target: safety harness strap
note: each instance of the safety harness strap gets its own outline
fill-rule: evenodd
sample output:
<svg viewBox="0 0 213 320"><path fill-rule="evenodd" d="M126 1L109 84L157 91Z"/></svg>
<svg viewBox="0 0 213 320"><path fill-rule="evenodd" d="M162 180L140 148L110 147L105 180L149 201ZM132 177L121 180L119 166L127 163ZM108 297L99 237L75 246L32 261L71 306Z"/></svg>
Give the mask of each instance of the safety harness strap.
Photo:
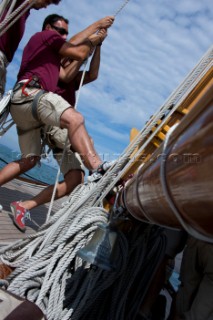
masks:
<svg viewBox="0 0 213 320"><path fill-rule="evenodd" d="M32 105L32 114L34 118L38 121L39 121L37 110L37 106L40 98L46 91L42 89L42 90L39 91L34 97Z"/></svg>

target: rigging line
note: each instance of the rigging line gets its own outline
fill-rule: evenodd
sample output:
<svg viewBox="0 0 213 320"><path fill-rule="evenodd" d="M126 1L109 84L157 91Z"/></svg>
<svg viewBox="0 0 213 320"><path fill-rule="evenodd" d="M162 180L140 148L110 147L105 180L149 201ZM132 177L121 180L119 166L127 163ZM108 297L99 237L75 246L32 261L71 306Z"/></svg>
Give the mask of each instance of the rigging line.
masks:
<svg viewBox="0 0 213 320"><path fill-rule="evenodd" d="M1 4L0 5L0 18L1 20L4 10L8 7L9 3L9 0L2 0Z"/></svg>
<svg viewBox="0 0 213 320"><path fill-rule="evenodd" d="M4 13L7 8L8 6L9 8L10 2L9 4L9 0L2 0L1 4L0 5L0 22L2 20L3 16Z"/></svg>
<svg viewBox="0 0 213 320"><path fill-rule="evenodd" d="M120 13L127 4L129 1L130 0L126 0L120 7L113 15L115 17Z"/></svg>
<svg viewBox="0 0 213 320"><path fill-rule="evenodd" d="M83 65L84 65L83 73L82 74L80 83L79 88L77 94L76 101L74 107L74 109L77 109L78 102L80 97L80 92L83 85L83 83L86 71L86 67L88 62L88 58L84 61Z"/></svg>
<svg viewBox="0 0 213 320"><path fill-rule="evenodd" d="M28 10L32 7L35 2L35 0L31 0L33 1L29 3L29 0L27 0L15 10L7 17L0 23L0 36L2 36L17 20ZM13 20L11 19L14 18ZM13 21L10 21L11 20Z"/></svg>
<svg viewBox="0 0 213 320"><path fill-rule="evenodd" d="M7 13L6 12L5 18L6 18L10 15L13 10L15 5L16 5L17 0L12 0L12 3L11 3Z"/></svg>

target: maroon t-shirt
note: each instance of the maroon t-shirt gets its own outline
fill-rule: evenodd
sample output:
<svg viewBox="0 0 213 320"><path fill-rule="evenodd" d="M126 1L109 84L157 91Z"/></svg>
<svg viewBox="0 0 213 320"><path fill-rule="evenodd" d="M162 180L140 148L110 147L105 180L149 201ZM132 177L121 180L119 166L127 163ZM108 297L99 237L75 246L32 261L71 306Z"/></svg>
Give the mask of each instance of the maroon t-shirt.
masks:
<svg viewBox="0 0 213 320"><path fill-rule="evenodd" d="M55 92L66 100L70 105L74 107L75 103L75 91L79 89L78 88L75 83L75 81L71 81L70 83L66 83L59 81Z"/></svg>
<svg viewBox="0 0 213 320"><path fill-rule="evenodd" d="M65 41L57 32L49 30L44 30L46 31L39 32L33 35L25 47L23 53L21 65L18 75L18 81L31 78L34 74L38 77L41 85L47 91L55 92L58 81L60 65L61 56L58 54Z"/></svg>
<svg viewBox="0 0 213 320"><path fill-rule="evenodd" d="M11 62L20 42L24 34L26 21L29 15L29 10L27 10L2 36L0 36L0 51L1 51L6 55L8 62ZM21 5L25 0L17 0L16 4L14 8L15 9ZM5 12L1 20L0 21L2 22L7 12Z"/></svg>

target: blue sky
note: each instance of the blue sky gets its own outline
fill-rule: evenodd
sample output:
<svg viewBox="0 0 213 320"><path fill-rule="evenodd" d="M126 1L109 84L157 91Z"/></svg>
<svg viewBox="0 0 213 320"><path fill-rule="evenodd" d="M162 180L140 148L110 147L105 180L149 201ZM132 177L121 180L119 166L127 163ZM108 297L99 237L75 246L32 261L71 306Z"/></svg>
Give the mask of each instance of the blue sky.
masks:
<svg viewBox="0 0 213 320"><path fill-rule="evenodd" d="M117 16L114 24L109 30L107 38L102 46L101 68L98 80L82 88L78 105L78 110L84 115L89 133L93 138L96 148L102 157L110 159L121 153L129 143L129 135L131 127L142 128L151 115L155 113L171 93L183 80L212 44L213 36L213 9L212 0L152 0L146 1L130 0L125 7ZM47 15L53 13L59 13L70 20L69 26L70 36L80 31L93 22L107 15L113 15L125 1L115 0L82 0L78 1L62 0L59 6L52 5L47 8L38 11L32 10L27 25L26 32L13 61L8 68L7 89L11 88L15 82L19 67L23 48L30 36L41 29L42 22ZM0 139L0 143L8 145L14 149L19 150L15 128L12 128L4 137Z"/></svg>

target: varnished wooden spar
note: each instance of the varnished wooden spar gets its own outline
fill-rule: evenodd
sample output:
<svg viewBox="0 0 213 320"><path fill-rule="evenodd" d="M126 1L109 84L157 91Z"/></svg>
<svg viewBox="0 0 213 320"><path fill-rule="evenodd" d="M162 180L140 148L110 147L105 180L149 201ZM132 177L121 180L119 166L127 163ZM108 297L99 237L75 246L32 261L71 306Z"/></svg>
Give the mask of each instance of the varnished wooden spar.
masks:
<svg viewBox="0 0 213 320"><path fill-rule="evenodd" d="M206 81L201 83L184 102L184 109L191 110L183 118L177 127L170 136L166 150L164 150L164 143L154 152L147 162L142 164L133 178L128 181L123 192L123 197L124 205L133 217L139 220L173 228L184 228L195 237L213 242L213 221L212 217L213 209L213 198L212 194L213 186L213 69L211 68Z"/></svg>
<svg viewBox="0 0 213 320"><path fill-rule="evenodd" d="M183 96L179 96L179 92L183 89L184 85L187 86L191 76L193 79L193 71L189 74L180 86L174 92L169 98L166 102L163 107L168 104L167 109L164 113L162 117L158 118L156 123L151 129L147 135L141 143L133 153L132 156L135 159L132 162L131 166L127 169L122 177L124 180L128 179L129 175L135 173L141 164L152 160L152 156L155 151L159 148L164 141L167 134L171 127L175 124L179 124L185 117L189 112L191 112L195 104L195 100L198 96L204 90L211 80L213 76L213 63L212 59L213 53L213 47L211 47L198 64L194 69L194 73L195 83L191 83L187 90L188 94L187 95L183 94ZM144 129L146 129L155 117L154 114L147 123ZM136 136L136 132L132 132L132 140ZM142 146L142 150L138 155L138 151ZM146 143L148 139L152 139L148 144ZM175 105L171 104L174 99L175 101ZM170 116L167 116L169 112ZM178 96L180 97L178 100ZM131 134L130 137L131 140Z"/></svg>

